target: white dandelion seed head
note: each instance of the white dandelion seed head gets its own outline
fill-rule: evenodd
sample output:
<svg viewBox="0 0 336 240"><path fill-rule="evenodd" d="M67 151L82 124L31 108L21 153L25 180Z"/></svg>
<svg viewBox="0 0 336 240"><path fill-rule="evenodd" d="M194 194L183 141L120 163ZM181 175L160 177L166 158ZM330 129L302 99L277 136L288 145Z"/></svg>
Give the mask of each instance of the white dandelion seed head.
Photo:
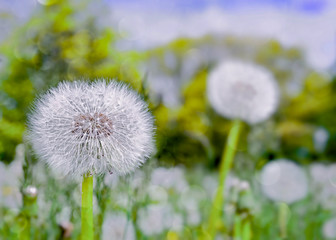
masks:
<svg viewBox="0 0 336 240"><path fill-rule="evenodd" d="M261 66L255 65L251 63L247 63L236 61L230 61L228 62L223 62L210 73L207 85L207 94L210 103L216 112L221 115L230 119L240 119L250 124L261 122L269 118L275 111L277 107L279 99L279 88L276 81L273 76L268 70Z"/></svg>
<svg viewBox="0 0 336 240"><path fill-rule="evenodd" d="M132 175L131 180L129 184L129 185L132 189L136 189L140 188L145 184L146 176L145 172L141 169L137 169Z"/></svg>
<svg viewBox="0 0 336 240"><path fill-rule="evenodd" d="M208 196L211 196L209 197L213 198L216 192L218 185L217 177L215 175L211 174L211 175L209 174L204 177L202 181L202 186L205 190Z"/></svg>
<svg viewBox="0 0 336 240"><path fill-rule="evenodd" d="M177 192L181 192L185 189L187 188L188 184L185 178L185 172L183 168L178 166L177 167L167 168L161 167L157 168L152 172L150 182L151 185L157 185L167 189L173 189Z"/></svg>
<svg viewBox="0 0 336 240"><path fill-rule="evenodd" d="M312 181L313 185L319 187L323 187L329 180L328 176L328 172L329 166L326 165L322 163L311 163L309 167L309 171Z"/></svg>
<svg viewBox="0 0 336 240"><path fill-rule="evenodd" d="M177 232L181 232L182 231L184 226L184 222L183 215L179 213L173 213L171 217L171 222L169 227L168 228L169 230Z"/></svg>
<svg viewBox="0 0 336 240"><path fill-rule="evenodd" d="M214 198L217 191L218 185L218 176L216 175L208 175L206 176L205 176L202 182L202 185L206 192L209 197ZM239 187L241 180L231 172L230 172L227 177L225 181L225 187L223 192L223 196L227 196L233 188L234 189L235 189Z"/></svg>
<svg viewBox="0 0 336 240"><path fill-rule="evenodd" d="M267 197L275 201L279 201L284 202L288 204L298 201L302 199L307 195L308 191L308 181L307 177L305 173L301 167L295 163L289 160L285 159L279 159L268 163L263 168L260 176L261 186L264 193Z"/></svg>
<svg viewBox="0 0 336 240"><path fill-rule="evenodd" d="M0 161L0 205L10 208L14 210L18 210L22 204L22 197L20 191L21 181L23 177L23 169L22 164L24 163L16 158L16 159L8 165L6 165ZM18 145L17 150L18 147L22 145Z"/></svg>
<svg viewBox="0 0 336 240"><path fill-rule="evenodd" d="M332 218L330 219L324 223L323 227L322 228L322 232L325 238L328 239L332 239L336 238L336 218Z"/></svg>
<svg viewBox="0 0 336 240"><path fill-rule="evenodd" d="M60 224L68 222L70 222L71 216L71 212L72 210L70 206L62 206L62 210L61 211L57 213L56 218L57 222Z"/></svg>
<svg viewBox="0 0 336 240"><path fill-rule="evenodd" d="M239 183L239 187L240 191L246 191L250 190L250 183L247 181L242 181Z"/></svg>
<svg viewBox="0 0 336 240"><path fill-rule="evenodd" d="M160 186L156 185L149 185L147 189L148 195L151 200L157 202L167 202L168 200L168 193L166 189Z"/></svg>
<svg viewBox="0 0 336 240"><path fill-rule="evenodd" d="M32 185L31 185L27 186L27 187L23 189L23 192L25 195L26 196L33 199L37 197L38 193L38 189L34 186Z"/></svg>
<svg viewBox="0 0 336 240"><path fill-rule="evenodd" d="M131 221L129 220L128 219L126 215L122 213L108 213L105 217L104 222L102 228L102 233L103 231L102 238L104 240L117 239L132 240L136 239L136 236L134 227Z"/></svg>
<svg viewBox="0 0 336 240"><path fill-rule="evenodd" d="M315 150L320 153L324 151L327 145L327 144L329 137L329 132L325 129L321 127L320 127L318 128L317 128L313 135L314 145Z"/></svg>
<svg viewBox="0 0 336 240"><path fill-rule="evenodd" d="M195 211L199 209L200 207L201 202L207 199L206 192L201 188L195 185L196 186L191 186L179 195L178 206L182 209L191 210L189 211L195 210Z"/></svg>
<svg viewBox="0 0 336 240"><path fill-rule="evenodd" d="M171 228L173 221L173 209L171 205L167 204L150 204L145 207L138 210L138 220L137 222L140 229L145 235L150 236L156 235L159 234L168 229Z"/></svg>
<svg viewBox="0 0 336 240"><path fill-rule="evenodd" d="M311 181L311 185L312 189L315 194L313 195L316 200L322 205L324 209L333 209L335 205L336 201L336 164L325 165L321 163L314 163L309 166Z"/></svg>
<svg viewBox="0 0 336 240"><path fill-rule="evenodd" d="M35 153L52 168L61 171L65 175L77 177L87 173L95 174L112 173L123 175L133 171L144 163L154 150L153 132L153 118L148 109L147 105L136 92L124 85L115 81L107 82L103 80L97 80L96 82L90 83L82 81L68 82L62 82L56 88L52 88L35 102L34 111L29 117L29 131L28 135Z"/></svg>
<svg viewBox="0 0 336 240"><path fill-rule="evenodd" d="M187 213L187 217L186 221L188 225L192 226L196 226L200 224L202 220L201 214L200 213L198 209L194 210L189 210L188 208Z"/></svg>
<svg viewBox="0 0 336 240"><path fill-rule="evenodd" d="M115 200L114 200L116 205L121 208L126 209L130 206L130 202L131 200L129 194L128 194L124 192L121 192L115 196Z"/></svg>

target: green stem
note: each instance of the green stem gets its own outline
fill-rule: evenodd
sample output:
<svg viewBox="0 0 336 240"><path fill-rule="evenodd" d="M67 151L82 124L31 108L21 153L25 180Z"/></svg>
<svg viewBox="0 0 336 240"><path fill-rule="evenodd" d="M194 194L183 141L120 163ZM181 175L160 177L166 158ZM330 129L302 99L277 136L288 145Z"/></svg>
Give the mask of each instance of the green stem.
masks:
<svg viewBox="0 0 336 240"><path fill-rule="evenodd" d="M288 218L289 213L287 205L284 203L280 203L279 206L279 221L280 235L281 239L286 239L287 237L287 224Z"/></svg>
<svg viewBox="0 0 336 240"><path fill-rule="evenodd" d="M21 214L23 225L22 231L19 238L20 240L24 240L35 239L35 236L36 232L32 227L33 224L32 221L37 218L38 212L37 197L25 196L27 195L23 194L23 207L21 210Z"/></svg>
<svg viewBox="0 0 336 240"><path fill-rule="evenodd" d="M252 239L252 233L251 224L249 220L250 219L246 219L243 223L242 230L242 239L244 240L248 240Z"/></svg>
<svg viewBox="0 0 336 240"><path fill-rule="evenodd" d="M31 238L31 225L30 218L26 217L22 217L24 218L20 219L22 222L22 230L19 235L19 240L30 240Z"/></svg>
<svg viewBox="0 0 336 240"><path fill-rule="evenodd" d="M95 229L94 234L95 238L93 239L101 239L102 231L102 226L104 221L106 208L108 197L110 194L110 190L104 183L104 177L106 176L99 176L96 180L95 190L95 194L98 201L99 209L100 210L96 218Z"/></svg>
<svg viewBox="0 0 336 240"><path fill-rule="evenodd" d="M241 219L239 215L240 214L236 214L235 216L234 223L234 238L232 239L237 240L242 240L241 236L242 230L242 224Z"/></svg>
<svg viewBox="0 0 336 240"><path fill-rule="evenodd" d="M219 175L219 185L213 202L209 220L207 228L207 233L210 239L214 239L216 234L223 206L224 200L223 194L225 187L225 180L229 171L230 171L236 150L238 142L239 136L240 131L242 127L242 122L239 120L235 120L230 130L226 143L225 149L222 156L220 164Z"/></svg>
<svg viewBox="0 0 336 240"><path fill-rule="evenodd" d="M90 174L86 174L83 176L82 189L82 196L81 217L81 240L93 240L94 238L93 223L93 178Z"/></svg>

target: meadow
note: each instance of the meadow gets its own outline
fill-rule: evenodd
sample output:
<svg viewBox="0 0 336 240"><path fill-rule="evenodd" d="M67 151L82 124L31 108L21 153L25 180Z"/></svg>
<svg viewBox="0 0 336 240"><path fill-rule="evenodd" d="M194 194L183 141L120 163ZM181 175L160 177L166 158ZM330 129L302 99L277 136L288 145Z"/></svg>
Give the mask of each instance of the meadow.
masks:
<svg viewBox="0 0 336 240"><path fill-rule="evenodd" d="M196 38L178 38L166 44L143 50L123 50L119 48L125 35L113 27L102 24L104 16L92 11L93 1L76 1L60 0L41 5L24 24L14 29L9 36L0 43L0 240L20 239L144 240L159 239L176 240L213 239L217 240L284 239L306 240L336 239L336 79L332 71L319 72L307 62L305 52L299 47L285 47L275 39L214 34ZM72 106L81 106L93 114L79 112ZM74 123L69 130L63 123L69 118ZM9 19L4 13L0 18ZM73 134L79 134L74 141Z"/></svg>

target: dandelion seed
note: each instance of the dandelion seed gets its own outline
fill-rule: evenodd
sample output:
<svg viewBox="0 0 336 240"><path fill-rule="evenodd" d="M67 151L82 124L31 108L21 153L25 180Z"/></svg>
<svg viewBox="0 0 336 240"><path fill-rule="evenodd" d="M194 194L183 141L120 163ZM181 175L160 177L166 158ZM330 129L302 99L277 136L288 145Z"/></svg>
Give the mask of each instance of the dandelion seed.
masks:
<svg viewBox="0 0 336 240"><path fill-rule="evenodd" d="M131 172L144 163L154 150L153 137L153 119L145 102L132 90L122 84L112 81L108 83L104 80L92 83L82 82L64 82L52 89L36 101L34 110L29 119L29 137L35 151L40 158L48 163L50 167L61 170L66 175L77 177L89 173L94 175L113 172L120 176Z"/></svg>
<svg viewBox="0 0 336 240"><path fill-rule="evenodd" d="M208 98L213 108L221 115L230 119L239 119L251 124L257 123L265 120L271 116L277 109L279 92L277 84L271 73L263 67L252 64L235 61L221 63L209 76L207 90Z"/></svg>

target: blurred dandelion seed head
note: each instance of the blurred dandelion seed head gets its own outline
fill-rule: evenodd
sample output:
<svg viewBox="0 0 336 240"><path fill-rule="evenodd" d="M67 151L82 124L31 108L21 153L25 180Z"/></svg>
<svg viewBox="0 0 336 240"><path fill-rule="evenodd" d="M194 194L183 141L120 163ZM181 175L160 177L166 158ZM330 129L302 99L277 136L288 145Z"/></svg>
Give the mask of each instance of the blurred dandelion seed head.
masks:
<svg viewBox="0 0 336 240"><path fill-rule="evenodd" d="M36 154L55 170L60 170L63 174L78 177L88 172L95 174L100 174L111 172L121 175L129 173L144 163L154 150L153 137L154 133L153 118L149 112L147 104L143 101L137 93L124 85L115 81L107 82L102 79L92 83L81 81L60 83L56 88L51 89L35 102L34 110L29 119L29 138Z"/></svg>
<svg viewBox="0 0 336 240"><path fill-rule="evenodd" d="M332 218L330 219L324 223L324 226L323 224L322 230L323 234L326 239L332 239L336 238L336 218Z"/></svg>
<svg viewBox="0 0 336 240"><path fill-rule="evenodd" d="M210 73L208 81L207 92L210 103L217 113L225 117L232 119L240 119L248 123L252 124L264 121L274 113L277 107L279 99L279 88L272 74L266 69L257 65L236 61L230 61L228 62L223 62Z"/></svg>
<svg viewBox="0 0 336 240"><path fill-rule="evenodd" d="M8 207L12 209L19 209L22 204L22 198L20 192L20 184L23 174L22 159L16 155L15 160L8 165L6 165L0 161L0 205ZM24 145L19 145L16 150L19 152L21 152L17 150Z"/></svg>
<svg viewBox="0 0 336 240"><path fill-rule="evenodd" d="M172 206L169 204L150 204L145 207L138 210L138 226L143 233L148 236L151 236L159 234L165 230L170 229L174 223L174 212Z"/></svg>
<svg viewBox="0 0 336 240"><path fill-rule="evenodd" d="M262 170L260 178L262 190L267 197L275 201L280 201L289 204L300 200L306 197L308 190L308 180L306 175L304 171L300 166L289 160L285 159L279 159L271 162L265 165Z"/></svg>
<svg viewBox="0 0 336 240"><path fill-rule="evenodd" d="M38 194L38 189L34 186L30 185L26 187L23 191L23 192L25 195L26 196L30 198L36 198Z"/></svg>
<svg viewBox="0 0 336 240"><path fill-rule="evenodd" d="M128 218L127 215L124 214L120 212L117 212L113 213L108 213L105 218L102 228L102 240L117 239L132 240L136 239L135 233L135 229L132 223Z"/></svg>
<svg viewBox="0 0 336 240"><path fill-rule="evenodd" d="M315 194L313 196L316 201L325 209L333 209L335 204L336 196L336 189L335 185L336 173L336 165L332 164L326 165L322 163L314 163L309 166L310 182L312 190Z"/></svg>
<svg viewBox="0 0 336 240"><path fill-rule="evenodd" d="M245 181L241 181L239 185L240 190L242 191L246 191L250 190L250 186L249 182Z"/></svg>
<svg viewBox="0 0 336 240"><path fill-rule="evenodd" d="M314 147L316 151L320 153L324 151L327 145L328 140L329 138L329 134L327 130L321 127L318 127L314 133L313 137L314 141Z"/></svg>

